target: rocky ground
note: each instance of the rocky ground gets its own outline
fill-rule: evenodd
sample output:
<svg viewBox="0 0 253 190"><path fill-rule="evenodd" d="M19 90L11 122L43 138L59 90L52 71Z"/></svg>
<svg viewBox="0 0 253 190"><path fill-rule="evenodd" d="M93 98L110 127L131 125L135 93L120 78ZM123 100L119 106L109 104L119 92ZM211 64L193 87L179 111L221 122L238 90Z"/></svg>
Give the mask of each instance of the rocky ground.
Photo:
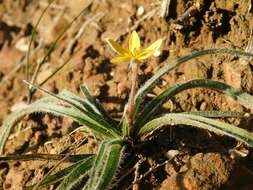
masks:
<svg viewBox="0 0 253 190"><path fill-rule="evenodd" d="M171 0L168 13L166 19L160 16L161 12L160 1L144 0L77 0L73 1L61 0L56 0L43 17L37 31L30 58L31 68L28 76L32 76L37 62L42 59L50 45L78 13L82 8L87 7L85 14L76 21L60 40L59 45L41 69L36 82L40 83L68 58L72 57L71 61L42 87L56 93L66 89L80 95L79 86L85 82L89 87L93 95L97 97L115 118L119 118L127 100L129 89L128 64L111 64L110 59L114 55L105 42L105 38L117 38L123 46L127 46L130 31L136 30L140 36L144 47L161 37L165 37L160 56L151 58L141 67L141 84L165 64L170 64L172 60L195 50L226 47L248 51L252 50L252 36L253 22L251 1L227 0ZM237 189L248 190L253 188L253 157L252 150L232 139L188 127L180 127L167 132L171 138L162 137L163 141L155 141L155 147L150 149L148 153L151 157L148 161L149 166L154 165L171 150L175 150L179 153L173 160L150 175L142 181L142 189L202 190L215 189ZM27 86L21 81L25 79L25 58L32 29L42 12L48 4L47 0L31 0L27 1L7 0L1 0L0 5L0 123L13 110L27 101ZM84 137L83 132L68 133L79 126L70 120L49 115L42 115L38 114L26 118L15 128L6 145L5 154L38 153L61 153L69 149L73 143ZM253 88L252 61L231 56L215 55L199 58L179 67L166 75L158 86L154 89L153 94L158 94L168 86L195 78L208 78L224 82L253 94ZM235 101L220 93L205 89L186 90L175 98L173 102L166 104L164 108L169 108L174 111L201 111L208 110L247 111ZM55 163L43 161L0 163L0 189L12 189L18 190L32 184L42 178ZM93 138L89 137L84 145L75 152L95 153L96 145ZM250 120L229 119L228 121L248 130L253 130ZM36 92L33 97L33 101L43 96L40 92ZM186 16L186 11L190 11L191 16Z"/></svg>

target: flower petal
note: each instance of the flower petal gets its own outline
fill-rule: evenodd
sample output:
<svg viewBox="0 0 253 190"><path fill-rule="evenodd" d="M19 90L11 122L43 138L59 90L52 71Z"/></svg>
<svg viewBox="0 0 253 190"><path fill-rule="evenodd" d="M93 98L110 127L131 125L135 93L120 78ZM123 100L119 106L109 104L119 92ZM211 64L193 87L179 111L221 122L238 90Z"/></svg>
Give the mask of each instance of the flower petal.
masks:
<svg viewBox="0 0 253 190"><path fill-rule="evenodd" d="M137 59L142 60L146 59L152 55L155 51L159 49L162 43L163 39L160 39L156 41L143 51L139 54Z"/></svg>
<svg viewBox="0 0 253 190"><path fill-rule="evenodd" d="M131 52L133 56L137 54L139 51L140 53L140 40L138 35L136 31L133 31L131 34L129 41L129 51Z"/></svg>
<svg viewBox="0 0 253 190"><path fill-rule="evenodd" d="M107 42L113 50L117 53L121 55L125 55L129 54L127 50L120 46L118 43L111 39L108 39Z"/></svg>
<svg viewBox="0 0 253 190"><path fill-rule="evenodd" d="M151 56L154 52L155 51L149 50L144 50L144 51L140 53L136 59L141 60L139 61L144 61L142 60L146 59Z"/></svg>
<svg viewBox="0 0 253 190"><path fill-rule="evenodd" d="M160 48L163 41L163 39L160 39L158 40L153 43L148 47L143 51L147 50L150 50L154 52L155 51L159 49Z"/></svg>
<svg viewBox="0 0 253 190"><path fill-rule="evenodd" d="M123 56L121 57L115 57L111 59L111 63L117 63L128 62L132 59L131 58L130 56Z"/></svg>

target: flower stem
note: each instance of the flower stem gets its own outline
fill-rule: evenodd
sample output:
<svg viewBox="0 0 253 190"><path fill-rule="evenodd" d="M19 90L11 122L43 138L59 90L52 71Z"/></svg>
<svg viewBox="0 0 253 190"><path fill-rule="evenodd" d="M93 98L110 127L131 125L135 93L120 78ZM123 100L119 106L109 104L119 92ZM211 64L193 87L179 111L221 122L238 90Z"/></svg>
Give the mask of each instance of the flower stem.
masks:
<svg viewBox="0 0 253 190"><path fill-rule="evenodd" d="M131 81L131 88L129 101L128 118L129 129L130 135L134 133L134 123L135 105L135 96L137 91L138 85L138 64L137 60L133 59L132 59L130 64L132 72Z"/></svg>

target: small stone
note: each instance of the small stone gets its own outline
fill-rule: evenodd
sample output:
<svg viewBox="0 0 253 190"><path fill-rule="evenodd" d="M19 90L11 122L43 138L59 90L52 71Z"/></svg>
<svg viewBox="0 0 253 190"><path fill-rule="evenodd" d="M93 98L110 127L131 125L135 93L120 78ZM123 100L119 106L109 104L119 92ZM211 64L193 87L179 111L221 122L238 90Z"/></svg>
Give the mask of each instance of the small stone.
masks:
<svg viewBox="0 0 253 190"><path fill-rule="evenodd" d="M21 38L16 42L15 47L16 49L22 52L27 52L28 50L29 43L29 39L24 37L22 38Z"/></svg>
<svg viewBox="0 0 253 190"><path fill-rule="evenodd" d="M245 148L242 148L238 150L239 149L233 148L235 149L230 149L229 152L231 159L238 159L243 158L247 156L248 156L249 152L249 150Z"/></svg>
<svg viewBox="0 0 253 190"><path fill-rule="evenodd" d="M180 153L178 150L169 150L166 154L166 156L169 160L172 159Z"/></svg>
<svg viewBox="0 0 253 190"><path fill-rule="evenodd" d="M143 6L139 6L137 10L137 15L139 16L143 15L145 11Z"/></svg>

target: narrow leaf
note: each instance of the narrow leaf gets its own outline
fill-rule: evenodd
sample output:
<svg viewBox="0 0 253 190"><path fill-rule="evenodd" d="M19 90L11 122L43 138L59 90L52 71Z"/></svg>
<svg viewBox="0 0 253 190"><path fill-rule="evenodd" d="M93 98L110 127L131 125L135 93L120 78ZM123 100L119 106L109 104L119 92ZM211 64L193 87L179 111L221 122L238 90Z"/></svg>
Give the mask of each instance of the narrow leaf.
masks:
<svg viewBox="0 0 253 190"><path fill-rule="evenodd" d="M181 84L177 84L165 90L159 95L153 99L145 106L144 107L142 112L137 116L136 123L137 126L141 126L151 118L158 110L164 103L177 94L185 90L199 87L212 89L226 94L236 99L239 103L247 108L253 108L253 96L240 90L233 88L233 87L221 82L215 81L208 79L195 79L197 80L192 80Z"/></svg>
<svg viewBox="0 0 253 190"><path fill-rule="evenodd" d="M90 104L90 105L95 107L95 109L99 114L103 116L107 122L113 125L116 125L116 122L115 122L104 108L102 104L94 97L91 95L86 85L82 85L81 88L81 90L87 99L87 100Z"/></svg>
<svg viewBox="0 0 253 190"><path fill-rule="evenodd" d="M124 108L124 111L122 116L121 119L119 126L121 126L118 128L120 128L122 132L122 136L124 137L128 137L130 136L130 132L128 120L127 115L128 104L126 104Z"/></svg>
<svg viewBox="0 0 253 190"><path fill-rule="evenodd" d="M119 133L110 125L105 121L93 114L85 111L81 111L74 108L72 106L65 103L61 103L61 101L57 101L53 98L44 98L37 101L20 110L18 110L9 115L5 121L0 129L0 150L3 150L3 148L11 130L13 126L25 116L29 114L42 112L45 113L49 113L70 118L76 121L82 125L84 125L94 132L95 135L98 135L103 138L108 139L112 138L119 137Z"/></svg>
<svg viewBox="0 0 253 190"><path fill-rule="evenodd" d="M88 178L88 172L92 166L92 165L94 158L95 157L91 157L86 159L85 159L77 166L65 177L61 183L57 188L57 190L70 190L80 183L81 181L82 183L84 178Z"/></svg>
<svg viewBox="0 0 253 190"><path fill-rule="evenodd" d="M85 165L85 162L87 167L89 164L91 168L91 166L92 160L94 159L94 155L88 155L90 156L83 158L85 159L80 160L76 163L54 174L46 177L41 181L39 187L45 187L63 180L63 179L66 180L69 176L69 175L75 171L75 169ZM26 187L25 190L33 190L33 189L36 185L36 184L29 187Z"/></svg>
<svg viewBox="0 0 253 190"><path fill-rule="evenodd" d="M9 155L4 157L0 156L0 164L1 162L14 161L23 161L40 160L61 160L67 156L64 154L23 154L21 155ZM88 157L92 156L94 154L79 154L77 155L68 155L66 159L63 160L66 162L77 162Z"/></svg>
<svg viewBox="0 0 253 190"><path fill-rule="evenodd" d="M164 126L173 126L182 124L184 125L188 125L204 129L232 137L247 144L252 147L253 147L253 137L252 133L240 128L233 125L212 119L206 118L201 116L185 114L181 113L171 113L155 119L149 122L143 126L140 130L138 134L142 139L147 135L153 131L158 129Z"/></svg>
<svg viewBox="0 0 253 190"><path fill-rule="evenodd" d="M30 56L32 44L34 40L38 26L42 19L44 15L48 9L54 1L55 0L53 0L49 2L47 6L43 10L36 23L32 31L31 38L29 42L27 54L26 59L27 59L25 67L25 78L28 82L29 80L29 76L30 62L29 64L30 60Z"/></svg>
<svg viewBox="0 0 253 190"><path fill-rule="evenodd" d="M93 164L93 166L90 172L90 176L86 186L82 189L85 190L105 190L109 188L114 177L120 164L123 154L124 146L124 142L121 140L115 140L113 141L105 142L101 144L96 158Z"/></svg>
<svg viewBox="0 0 253 190"><path fill-rule="evenodd" d="M159 80L160 78L173 69L186 62L197 57L204 56L202 55L217 54L229 54L242 57L253 57L253 54L237 50L229 49L225 49L216 48L212 49L207 49L199 51L194 52L185 56L183 56L175 60L173 63L166 65L159 70L156 74L147 81L145 83L138 91L135 100L136 104L136 112L134 113L138 113L139 112L139 108L144 96L152 89Z"/></svg>
<svg viewBox="0 0 253 190"><path fill-rule="evenodd" d="M182 112L183 114L196 115L209 118L220 118L224 117L225 118L230 117L234 117L243 118L250 117L251 115L251 114L243 112L220 111L195 111L191 112Z"/></svg>
<svg viewBox="0 0 253 190"><path fill-rule="evenodd" d="M41 182L39 186L40 187L45 187L56 183L63 180L65 176L67 176L76 166L80 164L81 163L77 163L75 164L74 164L52 175L45 177ZM33 190L33 189L36 185L36 184L25 188L25 190Z"/></svg>

